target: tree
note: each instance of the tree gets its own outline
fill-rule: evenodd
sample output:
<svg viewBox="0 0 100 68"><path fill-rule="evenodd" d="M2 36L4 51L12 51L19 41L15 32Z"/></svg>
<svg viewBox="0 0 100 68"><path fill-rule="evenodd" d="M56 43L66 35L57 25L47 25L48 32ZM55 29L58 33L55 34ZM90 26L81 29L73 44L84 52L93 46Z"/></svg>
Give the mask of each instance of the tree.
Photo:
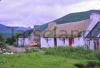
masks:
<svg viewBox="0 0 100 68"><path fill-rule="evenodd" d="M5 43L5 36L4 38L3 34L0 33L0 48L4 47Z"/></svg>
<svg viewBox="0 0 100 68"><path fill-rule="evenodd" d="M21 33L17 33L11 37L9 37L6 39L6 43L10 45L11 45L15 44L13 43L16 42L18 37L19 37Z"/></svg>
<svg viewBox="0 0 100 68"><path fill-rule="evenodd" d="M7 44L12 45L16 40L15 36L13 36L8 38L7 37L6 42Z"/></svg>
<svg viewBox="0 0 100 68"><path fill-rule="evenodd" d="M5 39L3 35L1 33L0 35L0 42L3 42Z"/></svg>

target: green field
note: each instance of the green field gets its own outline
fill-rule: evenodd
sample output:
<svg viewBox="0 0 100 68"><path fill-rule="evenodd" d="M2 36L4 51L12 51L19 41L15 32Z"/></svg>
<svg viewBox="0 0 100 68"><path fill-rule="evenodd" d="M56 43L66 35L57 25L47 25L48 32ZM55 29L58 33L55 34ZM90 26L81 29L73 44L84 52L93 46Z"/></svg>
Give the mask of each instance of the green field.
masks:
<svg viewBox="0 0 100 68"><path fill-rule="evenodd" d="M0 55L0 68L78 68L74 66L76 65L74 64L80 64L87 65L88 61L93 60L92 65L94 64L94 60L99 62L97 63L96 61L95 63L96 65L100 65L100 61L99 63L100 58L100 52L98 51L99 52L88 50L86 50L82 48L74 48L68 49L70 48L57 47L59 48L42 49L35 49L35 50L33 49L32 51L21 54L5 55ZM96 67L94 68L98 68L100 67Z"/></svg>
<svg viewBox="0 0 100 68"><path fill-rule="evenodd" d="M10 55L1 55L0 58L0 68L75 68L74 64L79 63L83 63L86 61L81 60L69 59L63 58L65 57L52 56L48 55L44 55L31 53L29 54L24 54Z"/></svg>

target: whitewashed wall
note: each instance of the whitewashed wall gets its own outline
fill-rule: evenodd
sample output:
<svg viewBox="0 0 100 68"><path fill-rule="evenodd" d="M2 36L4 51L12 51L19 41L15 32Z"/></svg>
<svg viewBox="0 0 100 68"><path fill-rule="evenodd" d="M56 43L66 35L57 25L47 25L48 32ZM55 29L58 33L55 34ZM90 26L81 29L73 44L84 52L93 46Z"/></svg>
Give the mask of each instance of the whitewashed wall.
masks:
<svg viewBox="0 0 100 68"><path fill-rule="evenodd" d="M54 39L52 38L48 38L48 42L47 43L46 39L41 37L41 48L45 48L54 47Z"/></svg>
<svg viewBox="0 0 100 68"><path fill-rule="evenodd" d="M30 42L29 38L23 38L25 39L22 38L18 38L18 46L28 46L30 43ZM23 44L24 44L25 45L23 45Z"/></svg>
<svg viewBox="0 0 100 68"><path fill-rule="evenodd" d="M23 38L18 38L18 46L22 46L23 44Z"/></svg>
<svg viewBox="0 0 100 68"><path fill-rule="evenodd" d="M41 48L47 48L54 47L54 38L48 38L48 43L47 40L45 38L41 37ZM74 41L72 45L73 47L80 46L84 46L85 44L84 40L81 36L80 38L74 38ZM23 41L23 38L18 38L18 45L21 46L22 46L24 42L24 46L29 46L30 42L30 39L29 38L25 38ZM64 46L64 47L68 46L69 43L67 38L66 40L65 38L65 44L64 42L61 38L57 38L57 46Z"/></svg>
<svg viewBox="0 0 100 68"><path fill-rule="evenodd" d="M94 50L94 40L90 40L90 49L93 50Z"/></svg>
<svg viewBox="0 0 100 68"><path fill-rule="evenodd" d="M53 38L49 38L48 43L45 38L42 37L41 40L41 48L45 48L54 47L54 39ZM84 46L85 44L85 42L83 38L81 37L79 38L74 38L74 43L71 45L74 47L80 46ZM64 47L68 46L69 42L68 44L68 39L65 39L65 44L64 41L62 39L58 38L57 39L57 46L64 46Z"/></svg>
<svg viewBox="0 0 100 68"><path fill-rule="evenodd" d="M68 44L64 43L64 41L62 39L58 38L57 39L57 46L66 46ZM65 39L65 41L66 41L66 40Z"/></svg>
<svg viewBox="0 0 100 68"><path fill-rule="evenodd" d="M25 41L24 46L29 46L30 42L29 38L25 38L25 39L24 43Z"/></svg>
<svg viewBox="0 0 100 68"><path fill-rule="evenodd" d="M81 38L74 38L74 40L73 47L80 46L84 46L85 45L85 41L84 41L83 37L79 37Z"/></svg>

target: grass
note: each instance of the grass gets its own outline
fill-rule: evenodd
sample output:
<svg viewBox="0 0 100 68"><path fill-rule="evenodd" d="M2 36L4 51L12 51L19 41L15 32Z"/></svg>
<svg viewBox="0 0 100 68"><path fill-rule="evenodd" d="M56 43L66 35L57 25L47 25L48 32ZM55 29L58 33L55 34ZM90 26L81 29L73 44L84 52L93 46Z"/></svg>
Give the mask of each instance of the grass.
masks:
<svg viewBox="0 0 100 68"><path fill-rule="evenodd" d="M79 48L73 48L61 47L57 47L57 48L41 49L33 49L33 50L23 54L6 55L0 55L0 68L75 68L75 64L81 64L86 66L89 62L90 63L98 65L100 64L100 52L98 51L93 51L78 47Z"/></svg>
<svg viewBox="0 0 100 68"><path fill-rule="evenodd" d="M39 54L37 53L38 54L33 53L29 53L27 54L23 54L9 55L0 55L0 59L1 57L0 62L0 68L75 68L74 64L79 63L85 63L85 61L83 60L69 59L67 59L63 57L54 56L48 55Z"/></svg>
<svg viewBox="0 0 100 68"><path fill-rule="evenodd" d="M90 50L80 47L73 48L63 47L56 47L58 48L54 48L44 49L46 55L60 56L67 58L77 59L81 59L94 60L100 60L100 51L94 51Z"/></svg>

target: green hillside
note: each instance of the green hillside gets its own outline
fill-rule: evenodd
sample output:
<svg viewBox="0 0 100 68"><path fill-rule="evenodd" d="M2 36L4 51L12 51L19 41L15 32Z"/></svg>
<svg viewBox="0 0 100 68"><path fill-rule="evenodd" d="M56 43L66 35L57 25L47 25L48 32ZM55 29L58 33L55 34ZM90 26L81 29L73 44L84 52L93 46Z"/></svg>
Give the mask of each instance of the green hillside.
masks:
<svg viewBox="0 0 100 68"><path fill-rule="evenodd" d="M13 36L11 35L14 34L17 32L23 32L30 29L31 28L19 27L11 27L0 24L0 33L7 37Z"/></svg>
<svg viewBox="0 0 100 68"><path fill-rule="evenodd" d="M100 10L92 10L83 12L72 13L58 19L54 20L54 22L56 22L58 24L68 23L71 22L69 23L74 22L85 20L90 18L91 13L100 13Z"/></svg>
<svg viewBox="0 0 100 68"><path fill-rule="evenodd" d="M73 13L67 15L54 21L55 22L58 24L62 24L68 22L68 23L71 22L75 22L83 20L89 19L91 13L89 12L91 11L89 11L85 12Z"/></svg>

